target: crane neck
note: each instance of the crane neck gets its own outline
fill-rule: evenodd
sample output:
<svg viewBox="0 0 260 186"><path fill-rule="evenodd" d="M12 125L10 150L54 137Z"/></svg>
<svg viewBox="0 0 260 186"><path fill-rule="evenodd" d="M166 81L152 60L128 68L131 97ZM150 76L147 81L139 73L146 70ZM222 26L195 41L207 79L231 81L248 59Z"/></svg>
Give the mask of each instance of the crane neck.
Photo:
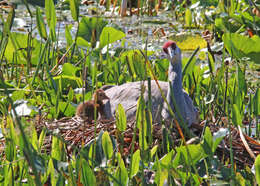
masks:
<svg viewBox="0 0 260 186"><path fill-rule="evenodd" d="M176 98L177 95L181 95L178 93L182 93L182 64L180 59L178 62L170 63L169 68L169 73L168 71L169 75L168 73L169 81L171 82L171 86L173 87L174 94Z"/></svg>

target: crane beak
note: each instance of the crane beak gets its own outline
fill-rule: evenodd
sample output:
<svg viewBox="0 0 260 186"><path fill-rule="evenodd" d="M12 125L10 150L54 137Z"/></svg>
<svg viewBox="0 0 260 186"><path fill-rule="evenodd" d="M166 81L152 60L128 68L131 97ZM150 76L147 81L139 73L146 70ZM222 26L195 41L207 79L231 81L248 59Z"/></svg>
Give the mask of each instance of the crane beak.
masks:
<svg viewBox="0 0 260 186"><path fill-rule="evenodd" d="M171 60L174 56L174 50L170 47L168 47L167 50L168 50L168 54L170 57Z"/></svg>

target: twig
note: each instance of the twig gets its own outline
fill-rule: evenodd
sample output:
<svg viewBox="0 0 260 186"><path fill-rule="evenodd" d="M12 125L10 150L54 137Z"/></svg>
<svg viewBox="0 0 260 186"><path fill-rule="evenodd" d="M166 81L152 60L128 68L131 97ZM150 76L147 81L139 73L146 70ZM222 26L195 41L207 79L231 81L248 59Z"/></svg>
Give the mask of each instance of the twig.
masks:
<svg viewBox="0 0 260 186"><path fill-rule="evenodd" d="M250 148L247 142L244 137L243 133L240 126L238 126L240 137L247 151L251 157L251 158L256 159L255 155L254 154Z"/></svg>

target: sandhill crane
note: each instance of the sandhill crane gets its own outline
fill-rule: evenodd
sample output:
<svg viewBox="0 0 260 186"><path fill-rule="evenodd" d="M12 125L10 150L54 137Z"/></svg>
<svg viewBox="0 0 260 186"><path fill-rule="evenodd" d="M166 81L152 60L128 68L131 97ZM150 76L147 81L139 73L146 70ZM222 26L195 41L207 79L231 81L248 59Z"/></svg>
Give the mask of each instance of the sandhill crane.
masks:
<svg viewBox="0 0 260 186"><path fill-rule="evenodd" d="M168 78L169 82L158 81L159 84L171 108L176 112L172 99L172 95L173 96L179 109L181 115L185 122L189 126L193 123L198 123L198 110L194 106L192 101L188 94L183 90L182 85L182 62L181 51L174 41L167 41L163 46L163 50L167 56L170 62L169 67L168 74ZM141 81L137 82L132 82L123 84L119 86L104 86L103 88L106 94L110 99L110 100L106 102L105 107L106 116L109 118L113 117L119 103L124 107L128 119L135 117L137 109L136 105L141 93ZM163 99L155 80L154 79L151 83L152 109L152 115L153 121L159 122L163 119L168 119L172 118L172 117L166 104ZM145 80L144 84L146 88L144 95L144 98L147 102L148 98L148 88L147 90L148 84Z"/></svg>

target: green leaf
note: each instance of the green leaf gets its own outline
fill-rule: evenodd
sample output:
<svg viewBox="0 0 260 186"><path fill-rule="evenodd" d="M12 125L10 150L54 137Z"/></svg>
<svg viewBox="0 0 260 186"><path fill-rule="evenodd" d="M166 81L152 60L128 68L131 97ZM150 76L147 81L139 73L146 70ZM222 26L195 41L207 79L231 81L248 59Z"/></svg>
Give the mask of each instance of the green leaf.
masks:
<svg viewBox="0 0 260 186"><path fill-rule="evenodd" d="M238 125L242 126L240 125L242 125L242 121L240 113L238 108L236 104L233 104L232 111L232 118L233 124L237 126Z"/></svg>
<svg viewBox="0 0 260 186"><path fill-rule="evenodd" d="M59 101L59 106L58 104L59 108L59 111L63 113L64 115L65 116L69 117L74 116L76 110L74 106L69 102L67 102Z"/></svg>
<svg viewBox="0 0 260 186"><path fill-rule="evenodd" d="M56 185L57 181L57 179L55 175L56 175L54 166L53 161L54 160L50 159L48 165L48 167L47 174L50 175L51 185Z"/></svg>
<svg viewBox="0 0 260 186"><path fill-rule="evenodd" d="M122 158L121 157L120 153L117 153L118 165L116 169L115 176L115 177L118 181L120 183L120 186L126 186L127 184L128 177L127 170L126 170L124 162ZM119 185L117 182L114 182L114 184L115 186Z"/></svg>
<svg viewBox="0 0 260 186"><path fill-rule="evenodd" d="M12 140L10 139L6 139L5 146L5 151L6 159L10 162L12 162L14 159L15 152L15 148L14 148L15 146Z"/></svg>
<svg viewBox="0 0 260 186"><path fill-rule="evenodd" d="M204 151L208 154L213 155L212 149L213 147L213 138L210 130L209 127L206 127L204 135L204 140L202 145L204 149Z"/></svg>
<svg viewBox="0 0 260 186"><path fill-rule="evenodd" d="M208 63L211 74L214 74L215 70L215 64L212 56L210 52L208 52Z"/></svg>
<svg viewBox="0 0 260 186"><path fill-rule="evenodd" d="M238 63L237 64L236 75L238 86L241 93L243 90L244 94L245 95L247 91L247 86L245 78L245 75L242 71Z"/></svg>
<svg viewBox="0 0 260 186"><path fill-rule="evenodd" d="M187 8L185 12L185 20L186 26L191 27L192 23L192 15L191 10Z"/></svg>
<svg viewBox="0 0 260 186"><path fill-rule="evenodd" d="M116 29L112 27L104 27L100 36L100 43L99 47L102 48L107 45L112 43L123 38L124 36L125 38L125 34L123 32Z"/></svg>
<svg viewBox="0 0 260 186"><path fill-rule="evenodd" d="M168 177L168 170L166 169L161 170L163 171L157 172L156 173L156 174L158 177L158 180L156 181L157 185L162 186L164 185L165 181ZM160 173L160 176L158 176L159 175Z"/></svg>
<svg viewBox="0 0 260 186"><path fill-rule="evenodd" d="M62 89L66 89L66 90L70 87L74 88L81 87L82 83L82 80L80 78L73 76L64 75L60 75L53 78L53 79L55 82L57 86L59 83L59 81L61 81L61 85Z"/></svg>
<svg viewBox="0 0 260 186"><path fill-rule="evenodd" d="M73 43L73 41L72 36L70 30L71 32L72 25L66 25L65 30L65 36L67 43L67 47L71 46Z"/></svg>
<svg viewBox="0 0 260 186"><path fill-rule="evenodd" d="M78 37L76 42L77 44L78 45L84 47L91 47L91 44L86 40L82 37Z"/></svg>
<svg viewBox="0 0 260 186"><path fill-rule="evenodd" d="M160 179L161 171L161 166L157 156L156 155L156 160L155 165L157 165L156 169L154 170L156 170L155 179L154 178L155 183L157 183L158 184Z"/></svg>
<svg viewBox="0 0 260 186"><path fill-rule="evenodd" d="M160 164L165 167L166 167L170 166L173 160L175 154L173 150L170 151L170 152L163 156L160 160Z"/></svg>
<svg viewBox="0 0 260 186"><path fill-rule="evenodd" d="M196 61L194 57L197 53L199 51L200 47L197 47L196 51L195 49L194 51L190 58L189 57L188 61L184 67L183 70L182 75L183 73L183 77L185 77L186 74L191 74L189 73L193 72Z"/></svg>
<svg viewBox="0 0 260 186"><path fill-rule="evenodd" d="M104 152L107 159L110 159L112 157L113 153L113 147L111 139L108 132L106 131L105 131L102 136L102 147Z"/></svg>
<svg viewBox="0 0 260 186"><path fill-rule="evenodd" d="M125 131L127 126L127 121L125 112L123 107L120 103L118 106L118 108L116 114L116 123L117 129L121 132Z"/></svg>
<svg viewBox="0 0 260 186"><path fill-rule="evenodd" d="M87 185L91 186L92 185L96 185L96 178L93 171L90 167L88 163L87 163L85 159L82 159L82 175L83 185Z"/></svg>
<svg viewBox="0 0 260 186"><path fill-rule="evenodd" d="M8 123L10 128L10 133L12 141L16 144L13 145L19 145L19 136L18 136L16 131L14 127L14 124L12 120L9 120L11 118L8 118Z"/></svg>
<svg viewBox="0 0 260 186"><path fill-rule="evenodd" d="M141 157L140 156L140 150L138 149L133 155L131 165L130 178L132 178L138 173L139 169L139 165Z"/></svg>
<svg viewBox="0 0 260 186"><path fill-rule="evenodd" d="M38 139L37 132L33 124L31 127L32 132L31 130L32 134L31 139L31 143L34 149L36 149L38 152L40 150L38 144Z"/></svg>
<svg viewBox="0 0 260 186"><path fill-rule="evenodd" d="M200 160L203 158L207 157L208 155L204 150L201 144L193 145L193 144L191 145L183 146L176 148L176 152L177 152L175 157L171 165L171 166L176 167L180 165L191 165L191 163L194 165ZM187 148L190 154L190 159L188 155Z"/></svg>
<svg viewBox="0 0 260 186"><path fill-rule="evenodd" d="M158 158L156 155L156 164L158 165L156 169L155 178L155 183L158 185L163 186L164 184L165 178L166 180L168 176L168 172L167 169L162 169L162 168L158 160Z"/></svg>
<svg viewBox="0 0 260 186"><path fill-rule="evenodd" d="M77 71L83 70L81 68L77 67L76 68L73 64L69 63L65 63L62 68L62 74L65 75L72 76L76 76Z"/></svg>
<svg viewBox="0 0 260 186"><path fill-rule="evenodd" d="M157 152L158 146L159 145L156 145L151 149L150 158L153 158L154 154Z"/></svg>
<svg viewBox="0 0 260 186"><path fill-rule="evenodd" d="M260 62L260 37L256 35L255 35L251 38L249 38L246 36L235 33L225 33L223 36L224 45L230 54L230 55L235 57L240 60L244 57L247 57L251 59L251 61L252 61L259 64Z"/></svg>
<svg viewBox="0 0 260 186"><path fill-rule="evenodd" d="M73 102L74 94L74 92L72 88L70 88L68 95L68 100L69 102Z"/></svg>
<svg viewBox="0 0 260 186"><path fill-rule="evenodd" d="M228 129L226 128L221 128L216 132L214 133L213 142L214 140L213 145L212 152L214 153L217 148L217 147L221 141L222 141L224 137L226 137L228 133Z"/></svg>
<svg viewBox="0 0 260 186"><path fill-rule="evenodd" d="M260 155L258 155L255 160L254 167L255 165L255 174L256 180L258 185L260 185Z"/></svg>
<svg viewBox="0 0 260 186"><path fill-rule="evenodd" d="M28 41L28 34L24 34L12 32L10 36L9 37L8 43L4 54L7 59L8 62L13 62L13 57L16 56L20 60L17 60L17 63L20 64L27 64L27 56L25 55L25 51L26 51L29 43L24 41ZM41 46L40 42L38 40L33 38L32 40L32 44L33 48L30 49L31 55L31 63L34 65L38 64L39 56L40 56Z"/></svg>
<svg viewBox="0 0 260 186"><path fill-rule="evenodd" d="M51 157L57 160L62 160L62 156L61 147L62 143L56 136L52 136L52 144Z"/></svg>
<svg viewBox="0 0 260 186"><path fill-rule="evenodd" d="M56 24L56 13L54 4L53 0L45 0L45 8L46 12L45 12L47 20L47 23L50 29L50 33L52 41L55 41L56 39L56 30L55 32Z"/></svg>
<svg viewBox="0 0 260 186"><path fill-rule="evenodd" d="M70 7L72 18L75 20L73 21L78 21L79 11L79 9L78 0L72 0L68 1L70 2Z"/></svg>
<svg viewBox="0 0 260 186"><path fill-rule="evenodd" d="M144 96L140 96L137 105L137 109L136 116L137 120L136 122L137 127L139 130L139 144L141 149L146 150L148 148L147 139L146 141L147 131L147 124L145 112L145 101L143 97Z"/></svg>
<svg viewBox="0 0 260 186"><path fill-rule="evenodd" d="M47 34L46 29L43 18L41 12L40 8L38 6L36 9L36 18L37 28L41 37L42 38L46 40L47 38Z"/></svg>
<svg viewBox="0 0 260 186"><path fill-rule="evenodd" d="M259 104L260 100L260 88L258 88L255 95L253 99L254 101L254 114L255 116L259 116L260 114L260 102Z"/></svg>
<svg viewBox="0 0 260 186"><path fill-rule="evenodd" d="M102 18L92 17L83 17L80 22L79 24L78 37L80 37L87 42L91 42L93 48L94 47L96 46L96 41L98 41L103 28L109 23Z"/></svg>
<svg viewBox="0 0 260 186"><path fill-rule="evenodd" d="M47 133L47 132L46 128L43 128L40 134L39 139L39 148L40 150L42 146L46 135Z"/></svg>

